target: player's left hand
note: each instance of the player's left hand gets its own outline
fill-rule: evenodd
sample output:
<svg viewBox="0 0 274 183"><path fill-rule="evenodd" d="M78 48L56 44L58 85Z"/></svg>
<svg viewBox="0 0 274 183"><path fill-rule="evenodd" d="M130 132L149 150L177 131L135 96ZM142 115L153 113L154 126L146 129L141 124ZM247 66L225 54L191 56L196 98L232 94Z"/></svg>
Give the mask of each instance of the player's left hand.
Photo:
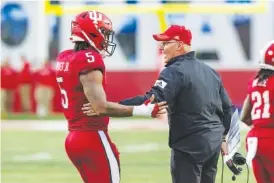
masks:
<svg viewBox="0 0 274 183"><path fill-rule="evenodd" d="M83 113L87 115L88 116L97 116L98 115L95 111L90 103L87 103L83 105L82 109Z"/></svg>
<svg viewBox="0 0 274 183"><path fill-rule="evenodd" d="M166 109L168 106L167 107L167 102L163 101L164 102L154 103L155 104L151 103L154 101L155 97L153 94L149 99L146 100L143 104L138 106L134 106L133 111L133 116L138 116L151 117L156 118L160 116L161 115L166 113Z"/></svg>
<svg viewBox="0 0 274 183"><path fill-rule="evenodd" d="M145 113L147 113L147 115L152 117L155 118L156 118L162 115L167 113L166 109L167 107L167 103L165 102L160 102L155 104L151 104L151 103L154 99L154 95L152 95L152 96L149 100L145 101L145 102L143 105L139 106L134 106L140 108L139 113L143 113L142 114L141 116L145 116ZM98 115L95 111L90 103L87 103L83 105L82 109L83 113L87 115L88 116L98 116Z"/></svg>

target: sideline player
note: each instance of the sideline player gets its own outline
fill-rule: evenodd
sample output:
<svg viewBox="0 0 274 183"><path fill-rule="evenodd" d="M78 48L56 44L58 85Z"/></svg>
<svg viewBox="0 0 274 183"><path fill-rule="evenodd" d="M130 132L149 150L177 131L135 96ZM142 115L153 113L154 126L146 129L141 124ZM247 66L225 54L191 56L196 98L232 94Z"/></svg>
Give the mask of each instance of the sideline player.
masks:
<svg viewBox="0 0 274 183"><path fill-rule="evenodd" d="M115 49L116 45L113 41L114 32L112 29L112 22L107 16L100 12L92 11L89 11L78 14L72 23L70 40L74 43L74 49L63 51L57 57L56 78L60 88L62 96L62 103L64 110L64 114L68 122L69 133L66 139L65 144L66 151L70 159L80 173L82 178L85 183L119 183L120 179L119 168L119 154L115 146L110 139L108 132L109 117L149 116L156 117L164 112L166 107L165 102L155 104L151 104L153 96L145 104L138 106L126 106L107 101L105 91L106 82L105 71L105 66L103 61L103 57L112 55ZM89 102L98 116L94 117L90 117L84 114L81 109L83 105Z"/></svg>
<svg viewBox="0 0 274 183"><path fill-rule="evenodd" d="M247 144L247 150L256 152L255 156L252 161L253 169L254 174L258 183L274 183L274 144L273 146L274 138L274 40L266 45L261 52L260 69L256 77L249 82L248 87L248 93L244 102L241 116L241 120L249 126L253 125L253 127L248 134L247 138L247 142L253 142Z"/></svg>

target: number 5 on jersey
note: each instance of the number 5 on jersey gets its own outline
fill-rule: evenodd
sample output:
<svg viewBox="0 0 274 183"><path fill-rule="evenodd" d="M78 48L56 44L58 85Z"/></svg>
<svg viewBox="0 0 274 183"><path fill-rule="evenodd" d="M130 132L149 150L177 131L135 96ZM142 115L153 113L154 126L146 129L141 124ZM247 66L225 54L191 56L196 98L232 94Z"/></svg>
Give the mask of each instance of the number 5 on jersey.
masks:
<svg viewBox="0 0 274 183"><path fill-rule="evenodd" d="M91 63L95 61L95 57L93 56L91 52L86 52L88 53L85 53L86 58L87 56L87 62Z"/></svg>
<svg viewBox="0 0 274 183"><path fill-rule="evenodd" d="M62 99L62 105L64 109L67 109L68 107L68 101L67 92L63 89L62 89L60 84L63 82L63 77L57 77L57 81L60 87L61 95L63 96Z"/></svg>

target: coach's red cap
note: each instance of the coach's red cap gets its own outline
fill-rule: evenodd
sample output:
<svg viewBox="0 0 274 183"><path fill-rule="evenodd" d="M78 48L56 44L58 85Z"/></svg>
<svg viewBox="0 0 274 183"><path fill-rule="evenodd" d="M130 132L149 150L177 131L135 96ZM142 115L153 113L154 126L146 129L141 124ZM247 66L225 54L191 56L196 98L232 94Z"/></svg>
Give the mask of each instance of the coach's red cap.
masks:
<svg viewBox="0 0 274 183"><path fill-rule="evenodd" d="M153 37L156 41L166 41L175 40L182 41L186 44L191 45L192 36L191 31L185 28L185 26L173 25L171 25L166 31L160 34L154 34Z"/></svg>

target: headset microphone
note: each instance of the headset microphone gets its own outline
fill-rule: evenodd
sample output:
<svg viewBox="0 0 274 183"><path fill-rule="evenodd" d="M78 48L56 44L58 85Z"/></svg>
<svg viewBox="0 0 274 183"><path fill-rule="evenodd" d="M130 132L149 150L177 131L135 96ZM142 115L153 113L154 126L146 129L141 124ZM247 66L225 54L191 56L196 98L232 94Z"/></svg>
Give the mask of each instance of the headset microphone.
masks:
<svg viewBox="0 0 274 183"><path fill-rule="evenodd" d="M236 176L234 174L232 177L232 181L235 181L236 180Z"/></svg>

